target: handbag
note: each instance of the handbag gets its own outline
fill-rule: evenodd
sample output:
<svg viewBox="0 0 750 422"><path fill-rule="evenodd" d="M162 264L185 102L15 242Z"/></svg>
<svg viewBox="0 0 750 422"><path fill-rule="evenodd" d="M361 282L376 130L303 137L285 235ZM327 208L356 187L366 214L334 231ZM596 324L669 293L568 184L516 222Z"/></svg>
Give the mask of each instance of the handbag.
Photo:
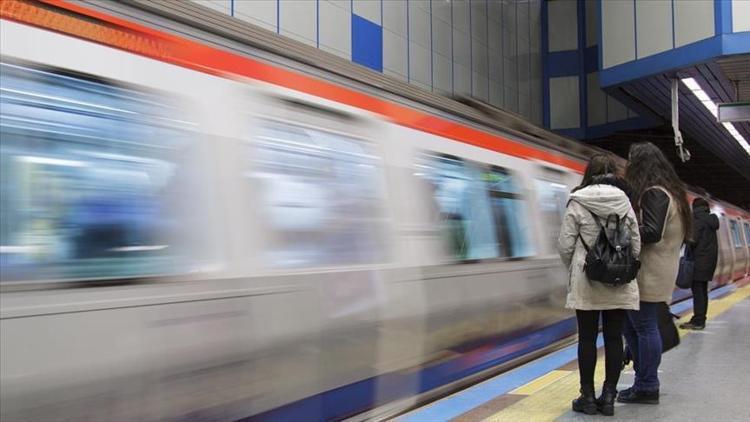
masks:
<svg viewBox="0 0 750 422"><path fill-rule="evenodd" d="M676 280L676 284L679 288L686 289L690 289L693 283L694 267L694 260L691 246L686 245L684 255L680 258L678 274Z"/></svg>

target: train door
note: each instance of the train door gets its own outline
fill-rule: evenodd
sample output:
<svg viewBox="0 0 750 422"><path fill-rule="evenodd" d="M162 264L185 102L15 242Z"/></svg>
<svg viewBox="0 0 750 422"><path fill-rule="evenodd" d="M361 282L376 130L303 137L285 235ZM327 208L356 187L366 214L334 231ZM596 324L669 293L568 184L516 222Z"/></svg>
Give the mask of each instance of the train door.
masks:
<svg viewBox="0 0 750 422"><path fill-rule="evenodd" d="M750 276L750 220L743 222L744 233L745 241L745 248L747 257L746 264L745 272L746 276Z"/></svg>

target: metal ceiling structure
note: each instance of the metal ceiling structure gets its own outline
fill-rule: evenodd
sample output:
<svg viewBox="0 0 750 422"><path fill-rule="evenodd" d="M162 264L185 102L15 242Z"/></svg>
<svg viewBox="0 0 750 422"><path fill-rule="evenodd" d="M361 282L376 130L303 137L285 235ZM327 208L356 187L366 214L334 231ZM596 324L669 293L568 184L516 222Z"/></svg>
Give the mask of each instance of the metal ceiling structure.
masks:
<svg viewBox="0 0 750 422"><path fill-rule="evenodd" d="M649 140L657 144L672 158L678 172L686 183L703 187L716 196L750 209L750 156L688 88L680 84L679 98L680 128L685 139L685 144L692 154L691 160L683 164L677 156L671 126L671 81L675 78L694 78L715 103L734 102L738 100L736 87L741 87L739 99L746 99L750 85L750 55L741 55L696 65L674 72L658 74L620 85L613 93L631 103L637 103L639 110L659 119L663 124L644 130L621 131L604 139L596 140L592 143L626 156L628 145L633 142ZM750 140L750 122L735 122L734 126L746 139Z"/></svg>
<svg viewBox="0 0 750 422"><path fill-rule="evenodd" d="M744 54L723 58L717 61L718 65L727 79L734 84L738 95L733 101L750 101L750 54Z"/></svg>

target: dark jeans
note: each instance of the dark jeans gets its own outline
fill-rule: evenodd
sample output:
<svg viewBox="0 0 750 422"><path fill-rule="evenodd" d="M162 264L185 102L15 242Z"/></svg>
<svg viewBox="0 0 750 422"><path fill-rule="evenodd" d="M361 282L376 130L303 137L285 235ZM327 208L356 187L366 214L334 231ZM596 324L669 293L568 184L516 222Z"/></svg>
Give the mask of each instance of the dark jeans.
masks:
<svg viewBox="0 0 750 422"><path fill-rule="evenodd" d="M596 340L598 335L599 321L599 314L602 313L602 326L605 348L605 367L606 371L605 384L616 387L620 374L623 357L622 329L626 311L619 309L614 310L591 310L587 311L581 310L576 310L579 336L578 349L578 357L580 381L581 385L593 386L597 354Z"/></svg>
<svg viewBox="0 0 750 422"><path fill-rule="evenodd" d="M694 312L691 322L696 325L705 325L708 305L708 281L694 281L691 289L693 294Z"/></svg>
<svg viewBox="0 0 750 422"><path fill-rule="evenodd" d="M662 349L662 342L658 326L657 309L658 303L640 301L640 311L627 311L624 334L633 358L635 373L635 380L633 387L636 391L651 392L659 390L658 369L661 361Z"/></svg>

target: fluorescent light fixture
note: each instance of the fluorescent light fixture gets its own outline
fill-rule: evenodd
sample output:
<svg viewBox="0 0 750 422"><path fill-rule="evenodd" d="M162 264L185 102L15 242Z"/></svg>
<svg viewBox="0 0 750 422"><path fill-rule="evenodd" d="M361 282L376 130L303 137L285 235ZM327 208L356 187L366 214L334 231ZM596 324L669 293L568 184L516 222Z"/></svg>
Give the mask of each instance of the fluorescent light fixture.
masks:
<svg viewBox="0 0 750 422"><path fill-rule="evenodd" d="M718 107L700 86L694 78L682 78L681 81L696 97L711 114L716 118L718 118ZM724 122L723 126L729 133L740 145L744 149L749 156L750 154L750 145L744 137L739 132L733 124L729 122Z"/></svg>

